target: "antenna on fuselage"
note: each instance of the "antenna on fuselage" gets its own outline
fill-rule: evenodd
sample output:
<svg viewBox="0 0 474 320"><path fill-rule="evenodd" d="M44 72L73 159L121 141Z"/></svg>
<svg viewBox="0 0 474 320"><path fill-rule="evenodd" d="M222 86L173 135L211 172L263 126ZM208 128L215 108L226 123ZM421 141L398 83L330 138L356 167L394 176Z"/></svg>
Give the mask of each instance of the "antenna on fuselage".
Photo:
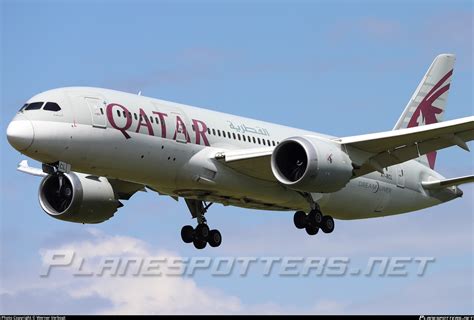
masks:
<svg viewBox="0 0 474 320"><path fill-rule="evenodd" d="M138 96L141 96L141 89L138 93Z"/></svg>

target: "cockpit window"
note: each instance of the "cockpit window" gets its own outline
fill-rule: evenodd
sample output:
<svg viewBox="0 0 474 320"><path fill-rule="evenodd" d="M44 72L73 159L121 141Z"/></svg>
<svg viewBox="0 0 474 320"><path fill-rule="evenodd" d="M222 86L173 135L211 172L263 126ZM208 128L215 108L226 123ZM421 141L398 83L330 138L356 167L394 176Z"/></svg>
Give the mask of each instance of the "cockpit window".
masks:
<svg viewBox="0 0 474 320"><path fill-rule="evenodd" d="M41 108L44 103L45 102L33 102L35 103L30 103L30 104L26 106L24 110L26 111L29 110L36 110L41 109Z"/></svg>
<svg viewBox="0 0 474 320"><path fill-rule="evenodd" d="M22 112L28 105L29 104L24 104L19 111L20 112Z"/></svg>
<svg viewBox="0 0 474 320"><path fill-rule="evenodd" d="M59 111L61 110L60 106L56 103L52 102L47 102L43 109L44 110L51 111L55 111L53 112Z"/></svg>

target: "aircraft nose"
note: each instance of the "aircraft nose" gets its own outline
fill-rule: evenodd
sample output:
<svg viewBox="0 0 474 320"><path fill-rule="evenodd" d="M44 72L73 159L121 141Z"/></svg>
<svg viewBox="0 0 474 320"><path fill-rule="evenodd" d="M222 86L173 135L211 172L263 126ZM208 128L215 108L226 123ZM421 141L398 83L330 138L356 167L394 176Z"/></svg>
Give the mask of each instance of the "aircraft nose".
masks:
<svg viewBox="0 0 474 320"><path fill-rule="evenodd" d="M18 115L9 123L7 130L7 140L16 150L20 151L24 151L30 147L33 142L34 136L34 130L31 121L27 119L24 115Z"/></svg>

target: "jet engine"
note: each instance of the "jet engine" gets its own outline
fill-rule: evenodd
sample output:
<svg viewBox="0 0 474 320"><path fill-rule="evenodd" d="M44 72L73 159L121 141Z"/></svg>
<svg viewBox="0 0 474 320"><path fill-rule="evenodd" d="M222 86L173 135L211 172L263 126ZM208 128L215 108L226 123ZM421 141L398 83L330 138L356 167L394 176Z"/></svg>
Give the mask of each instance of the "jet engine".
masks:
<svg viewBox="0 0 474 320"><path fill-rule="evenodd" d="M343 188L350 180L353 174L353 169L352 162L348 155L343 151L339 145L331 141L316 137L310 136L301 136L284 139L274 150L271 157L271 167L274 175L278 181L289 188L304 192L328 193L337 191Z"/></svg>
<svg viewBox="0 0 474 320"><path fill-rule="evenodd" d="M54 218L70 222L85 223L100 223L112 217L117 210L122 205L115 194L112 186L106 178L74 172L70 173L47 175L42 181L39 188L39 201L42 208L47 214Z"/></svg>

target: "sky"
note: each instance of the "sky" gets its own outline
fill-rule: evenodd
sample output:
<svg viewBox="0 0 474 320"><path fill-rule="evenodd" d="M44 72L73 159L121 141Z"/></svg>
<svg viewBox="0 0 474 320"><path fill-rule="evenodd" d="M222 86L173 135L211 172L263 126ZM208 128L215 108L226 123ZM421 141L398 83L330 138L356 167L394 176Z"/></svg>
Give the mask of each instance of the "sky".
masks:
<svg viewBox="0 0 474 320"><path fill-rule="evenodd" d="M465 1L151 1L58 1L0 0L1 40L1 131L5 132L8 123L27 99L41 91L64 86L94 86L120 90L211 109L342 137L392 129L414 90L435 56L441 53L456 53L457 59L445 118L452 119L473 115L473 1ZM93 226L68 223L50 218L41 210L37 198L40 179L15 171L17 164L25 157L10 147L4 133L0 138L1 211L0 216L0 313L38 314L169 313L187 314L208 313L255 314L276 313L331 314L399 313L404 314L474 314L474 189L472 185L463 185L464 197L439 206L404 215L356 221L336 221L335 233L310 237L293 226L293 212L269 212L214 205L206 215L210 224L221 231L224 243L218 248L209 248L199 251L181 241L179 231L184 224L194 224L182 199L178 202L150 191L137 193L107 222ZM363 267L371 257L434 257L435 261L422 277L412 273L405 277L377 276L283 276L273 273L267 277L256 269L244 277L237 274L218 278L205 271L183 277L75 277L70 270L62 270L44 278L39 276L44 268L48 250L73 250L79 255L90 258L95 267L103 257L157 256L189 258L212 257L346 257ZM457 147L438 152L436 169L447 178L474 173L474 156Z"/></svg>

